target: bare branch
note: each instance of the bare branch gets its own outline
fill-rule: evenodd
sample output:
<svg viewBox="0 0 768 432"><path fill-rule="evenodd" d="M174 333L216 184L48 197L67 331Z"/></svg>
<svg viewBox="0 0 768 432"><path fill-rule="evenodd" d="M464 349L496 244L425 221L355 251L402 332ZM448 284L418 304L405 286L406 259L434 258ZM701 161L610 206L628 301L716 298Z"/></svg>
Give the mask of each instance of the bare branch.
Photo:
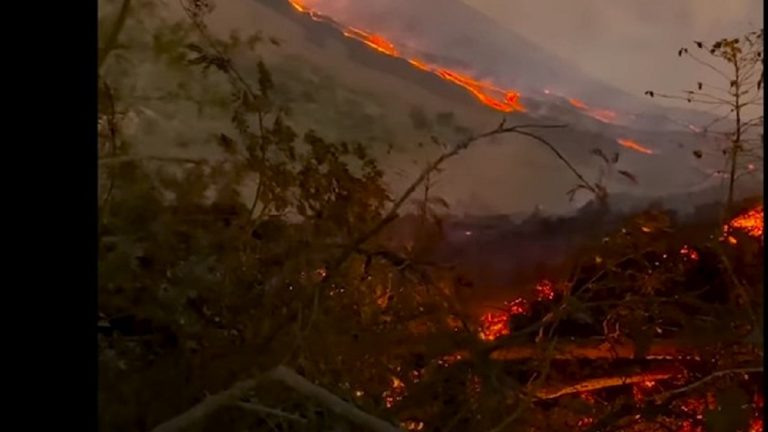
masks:
<svg viewBox="0 0 768 432"><path fill-rule="evenodd" d="M701 379L686 386L670 391L661 394L655 397L655 400L662 401L676 394L687 392L714 379L720 377L727 375L741 373L745 374L754 373L763 373L763 367L752 367L750 368L740 368L724 370L713 373Z"/></svg>
<svg viewBox="0 0 768 432"><path fill-rule="evenodd" d="M203 159L199 159L176 157L148 156L119 156L115 157L100 158L98 161L99 165L110 165L131 162L143 162L145 161L150 162L173 163L200 165L206 165L210 163L208 160Z"/></svg>
<svg viewBox="0 0 768 432"><path fill-rule="evenodd" d="M301 423L307 423L306 419L297 415L289 413L276 409L264 406L263 405L251 402L251 403L239 402L235 405L246 410L264 414L274 415L275 416L292 420Z"/></svg>
<svg viewBox="0 0 768 432"><path fill-rule="evenodd" d="M555 386L541 389L536 394L536 398L545 400L557 398L569 394L594 391L601 389L620 386L649 381L656 381L668 379L674 377L676 373L668 370L664 371L659 370L631 375L602 377L589 379L574 384Z"/></svg>
<svg viewBox="0 0 768 432"><path fill-rule="evenodd" d="M286 385L296 391L319 402L335 413L368 430L379 432L402 432L402 430L383 420L366 413L355 406L347 402L325 389L309 381L291 369L284 366L278 366L268 373L267 376Z"/></svg>
<svg viewBox="0 0 768 432"><path fill-rule="evenodd" d="M730 79L727 74L717 68L713 65L703 60L692 54L688 51L685 51L686 54L695 61L700 64L714 71L720 75L721 76L730 81Z"/></svg>
<svg viewBox="0 0 768 432"><path fill-rule="evenodd" d="M235 403L258 385L262 380L255 378L237 383L227 390L207 398L187 411L155 427L151 432L176 432L181 431L201 421L223 406L230 404Z"/></svg>

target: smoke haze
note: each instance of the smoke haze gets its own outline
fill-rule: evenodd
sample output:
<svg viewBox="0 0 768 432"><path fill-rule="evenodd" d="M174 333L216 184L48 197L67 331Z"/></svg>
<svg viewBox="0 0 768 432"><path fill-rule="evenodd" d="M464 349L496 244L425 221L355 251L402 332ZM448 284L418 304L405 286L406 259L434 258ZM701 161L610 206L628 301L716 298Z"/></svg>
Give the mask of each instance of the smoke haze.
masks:
<svg viewBox="0 0 768 432"><path fill-rule="evenodd" d="M639 94L648 89L674 91L691 86L697 79L706 78L705 73L700 66L678 59L676 52L679 47L691 44L692 40L709 41L724 37L737 36L763 26L763 3L759 0L642 0L583 0L573 1L551 0L463 0L465 2L545 48L577 65L589 74L634 94Z"/></svg>

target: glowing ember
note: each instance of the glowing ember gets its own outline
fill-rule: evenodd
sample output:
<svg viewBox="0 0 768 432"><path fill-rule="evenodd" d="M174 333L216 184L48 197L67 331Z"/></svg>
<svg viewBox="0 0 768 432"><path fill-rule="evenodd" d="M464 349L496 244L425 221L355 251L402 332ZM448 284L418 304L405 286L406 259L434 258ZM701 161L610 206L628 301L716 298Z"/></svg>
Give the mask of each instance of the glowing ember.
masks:
<svg viewBox="0 0 768 432"><path fill-rule="evenodd" d="M390 389L386 391L382 394L386 408L391 408L404 397L406 389L405 384L398 378L392 375Z"/></svg>
<svg viewBox="0 0 768 432"><path fill-rule="evenodd" d="M601 109L596 109L589 106L581 100L573 98L568 98L568 102L573 106L585 112L592 117L596 119L605 123L614 123L616 119L617 115L615 112L609 110Z"/></svg>
<svg viewBox="0 0 768 432"><path fill-rule="evenodd" d="M472 94L482 103L496 110L504 112L525 112L524 108L520 101L520 93L514 90L497 88L489 83L485 83L459 72L428 64L422 60L405 57L392 42L380 35L370 33L360 29L343 27L331 19L313 11L297 0L289 0L290 4L298 11L309 15L313 20L328 22L339 28L345 36L361 41L373 49L390 56L404 59L410 64L418 69L432 73L447 81L455 84L464 88Z"/></svg>
<svg viewBox="0 0 768 432"><path fill-rule="evenodd" d="M397 58L399 55L398 51L394 45L382 36L366 32L358 29L351 28L344 31L343 35L360 40L372 48L383 53Z"/></svg>
<svg viewBox="0 0 768 432"><path fill-rule="evenodd" d="M653 151L643 146L634 140L626 138L618 138L617 141L620 145L638 152L648 154L654 154Z"/></svg>
<svg viewBox="0 0 768 432"><path fill-rule="evenodd" d="M519 298L509 302L505 302L506 310L507 308L507 313L511 316L525 314L529 313L530 307L527 301L521 298Z"/></svg>
<svg viewBox="0 0 768 432"><path fill-rule="evenodd" d="M401 426L406 430L411 431L420 431L424 429L424 423L420 421L407 421L402 423L401 422Z"/></svg>
<svg viewBox="0 0 768 432"><path fill-rule="evenodd" d="M697 252L693 249L686 245L685 245L680 249L680 254L684 256L684 257L692 260L695 261L699 259L699 256Z"/></svg>
<svg viewBox="0 0 768 432"><path fill-rule="evenodd" d="M594 424L594 418L590 417L583 417L577 421L577 426L580 428L586 428Z"/></svg>
<svg viewBox="0 0 768 432"><path fill-rule="evenodd" d="M509 334L509 315L506 313L487 313L481 317L480 321L481 325L479 336L482 340L488 341L492 341L498 338Z"/></svg>
<svg viewBox="0 0 768 432"><path fill-rule="evenodd" d="M546 280L543 280L536 285L535 289L537 298L542 301L549 301L553 300L555 296L555 292L552 283Z"/></svg>
<svg viewBox="0 0 768 432"><path fill-rule="evenodd" d="M588 106L583 102L577 99L573 98L568 98L569 102L575 107L580 109L587 110Z"/></svg>
<svg viewBox="0 0 768 432"><path fill-rule="evenodd" d="M763 234L764 217L763 206L761 205L747 212L732 219L724 228L724 233L727 234L736 229L744 232L748 235L755 238L762 238ZM736 243L734 238L732 242L729 238L729 242Z"/></svg>

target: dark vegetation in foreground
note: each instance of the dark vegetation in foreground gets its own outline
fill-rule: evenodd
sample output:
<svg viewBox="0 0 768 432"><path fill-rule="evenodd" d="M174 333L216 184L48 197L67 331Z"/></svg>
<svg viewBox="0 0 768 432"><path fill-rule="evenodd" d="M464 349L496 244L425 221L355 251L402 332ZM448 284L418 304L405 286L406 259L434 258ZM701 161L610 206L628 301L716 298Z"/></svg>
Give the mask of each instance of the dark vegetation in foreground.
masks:
<svg viewBox="0 0 768 432"><path fill-rule="evenodd" d="M455 143L419 176L402 196L391 197L383 183L381 170L364 145L327 141L310 131L299 135L287 122L282 108L270 98L275 86L266 64L259 61L254 83L240 75L227 55L238 43L213 40L205 25L203 2L184 3L189 23L178 26L154 55L188 74L216 74L227 82L231 102L224 104L232 123L215 136L222 158L207 160L142 156L133 150L123 131L125 113L136 108L129 97L132 87L118 85L129 75L109 61L110 45L103 47L100 65L99 380L99 426L104 431L375 430L476 431L748 431L762 430L763 352L763 244L761 199L743 202L725 228L718 212L702 212L684 220L658 207L634 214L613 214L605 204L605 188L581 179L581 188L595 194L594 205L573 218L554 220L536 214L469 252L443 219L444 203L429 194L429 178L446 158L453 157L482 137L505 133L533 134L531 127L501 125L488 133ZM479 275L509 289L490 312L480 312L467 300L482 289ZM557 238L569 230L582 236L559 248ZM504 254L520 268L493 260ZM246 194L241 185L250 181L257 186ZM482 238L482 229L460 228ZM530 248L543 243L558 251ZM136 0L133 7L153 4Z"/></svg>

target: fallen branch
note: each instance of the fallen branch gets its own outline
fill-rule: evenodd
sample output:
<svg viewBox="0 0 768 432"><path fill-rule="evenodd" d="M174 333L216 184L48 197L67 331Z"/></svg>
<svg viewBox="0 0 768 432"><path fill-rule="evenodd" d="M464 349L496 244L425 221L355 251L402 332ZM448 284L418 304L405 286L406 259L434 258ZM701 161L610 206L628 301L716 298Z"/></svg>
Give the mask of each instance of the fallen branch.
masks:
<svg viewBox="0 0 768 432"><path fill-rule="evenodd" d="M260 377L239 382L227 390L207 398L187 411L169 420L154 428L151 432L177 432L182 431L201 421L223 406L232 405L257 412L276 415L300 422L306 422L306 419L293 414L251 403L245 403L241 401L249 392L266 379L277 381L289 387L302 395L313 399L320 403L333 412L357 425L374 432L402 432L402 430L391 424L367 413L340 398L327 390L309 381L291 369L284 366L277 366Z"/></svg>
<svg viewBox="0 0 768 432"><path fill-rule="evenodd" d="M753 367L751 368L740 368L724 370L715 372L705 377L686 386L666 392L655 397L655 400L662 401L673 395L689 391L696 387L700 386L716 378L731 374L742 373L746 374L751 373L763 373L763 367Z"/></svg>
<svg viewBox="0 0 768 432"><path fill-rule="evenodd" d="M581 359L631 359L636 357L636 349L633 343L616 343L612 344L602 341L585 343L575 343L571 342L560 344L554 348L553 358L558 360ZM648 360L693 359L697 359L700 348L685 346L678 342L666 341L660 341L651 345L640 358ZM490 358L494 360L505 361L523 360L533 358L540 354L540 350L534 345L526 345L522 346L512 346L499 348L491 353Z"/></svg>
<svg viewBox="0 0 768 432"><path fill-rule="evenodd" d="M658 371L654 372L646 372L628 376L614 376L594 378L581 381L575 384L556 386L547 388L543 388L534 393L537 399L544 400L557 398L569 394L587 392L613 387L642 382L664 380L676 376L677 373L670 371Z"/></svg>
<svg viewBox="0 0 768 432"><path fill-rule="evenodd" d="M116 164L130 162L141 162L145 161L154 162L177 163L185 164L204 165L208 164L209 161L202 159L198 159L175 157L147 156L119 156L117 157L112 157L100 158L98 161L99 165Z"/></svg>
<svg viewBox="0 0 768 432"><path fill-rule="evenodd" d="M284 384L301 394L316 400L338 415L345 418L359 426L363 427L367 430L378 432L402 432L402 430L387 422L371 415L361 410L355 406L347 402L325 389L309 381L291 369L284 366L278 366L267 374L268 377Z"/></svg>
<svg viewBox="0 0 768 432"><path fill-rule="evenodd" d="M264 406L259 404L253 403L238 402L236 405L244 410L256 412L262 414L267 414L272 415L278 417L289 419L301 423L305 423L308 421L306 419L297 415L289 413L276 409Z"/></svg>
<svg viewBox="0 0 768 432"><path fill-rule="evenodd" d="M227 390L207 398L193 407L189 410L161 424L153 429L152 432L175 432L182 431L202 420L223 406L235 403L258 385L262 381L256 378L239 382Z"/></svg>

